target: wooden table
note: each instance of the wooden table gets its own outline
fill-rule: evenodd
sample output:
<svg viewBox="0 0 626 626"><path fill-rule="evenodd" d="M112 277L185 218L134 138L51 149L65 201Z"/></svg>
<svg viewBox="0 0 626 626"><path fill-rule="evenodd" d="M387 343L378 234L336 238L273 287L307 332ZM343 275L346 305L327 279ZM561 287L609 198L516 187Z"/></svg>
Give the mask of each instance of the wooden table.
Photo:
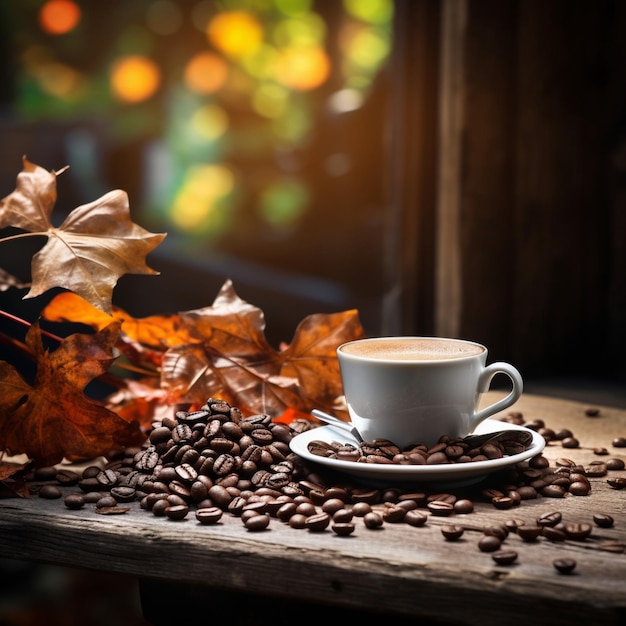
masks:
<svg viewBox="0 0 626 626"><path fill-rule="evenodd" d="M231 623L238 623L231 613L257 610L270 617L273 624L290 623L300 615L357 616L364 612L390 613L418 623L484 624L599 624L626 624L626 553L604 551L608 541L626 543L626 490L611 489L606 478L593 478L591 495L525 500L517 507L503 512L487 502L477 502L473 513L446 518L431 516L424 527L387 523L382 530L372 532L359 523L353 536L341 537L329 530L319 533L293 529L275 519L265 532L248 532L238 518L225 514L218 526L201 526L192 515L180 522L155 517L135 504L133 510L118 516L98 516L92 506L76 511L68 511L61 500L9 499L0 500L0 556L126 574L140 579L144 614L152 624L167 623L202 605L209 616L228 607ZM626 437L626 411L603 406L595 418L585 415L585 404L525 394L514 407L528 420L541 419L553 430L569 428L582 444L578 449L564 449L559 442L547 446L543 454L553 462L565 457L585 465L595 460L626 459L626 449L611 446L615 437ZM529 544L512 532L502 546L518 551L518 560L510 566L497 565L489 553L481 552L477 545L484 528L516 518L530 523L550 511L560 511L565 522L591 522L594 512L608 513L616 520L611 528L594 527L592 535L583 541L550 542L544 538ZM572 575L559 574L552 563L559 557L573 557L578 564ZM459 541L444 540L441 526L453 522L467 529ZM597 456L592 448L606 447L610 456ZM612 471L610 477L626 477L625 471Z"/></svg>

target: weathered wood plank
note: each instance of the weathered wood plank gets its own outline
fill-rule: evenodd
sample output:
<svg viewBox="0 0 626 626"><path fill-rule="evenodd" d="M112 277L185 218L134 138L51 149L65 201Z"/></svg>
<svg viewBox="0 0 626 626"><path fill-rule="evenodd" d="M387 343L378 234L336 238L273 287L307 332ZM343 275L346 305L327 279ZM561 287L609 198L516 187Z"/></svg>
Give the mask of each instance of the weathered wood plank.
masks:
<svg viewBox="0 0 626 626"><path fill-rule="evenodd" d="M626 555L608 553L599 548L608 540L626 541L626 490L612 490L604 479L593 479L592 495L586 497L544 498L524 502L513 510L499 511L488 502L477 502L474 513L446 518L430 517L426 526L418 528L402 524L387 524L381 531L370 531L360 524L353 536L342 538L329 531L318 533L293 529L274 519L268 531L254 534L246 530L239 519L226 514L216 527L201 526L192 515L180 523L156 517L134 505L132 511L120 516L102 516L90 508L69 512L60 500L12 499L0 501L0 556L128 574L151 580L173 581L294 600L362 609L469 624L491 624L507 616L507 624L521 624L530 619L539 623L563 624L601 619L603 624L618 624L626 609ZM591 448L601 446L610 447L612 456L625 456L609 445L614 437L626 434L626 411L602 407L598 417L585 417L585 404L525 395L516 406L528 420L543 419L551 428L569 428L581 439L581 448L564 450L558 443L547 447L545 453L551 460L565 456L583 464L597 458ZM595 528L590 539L579 541L523 543L515 533L504 542L520 554L517 564L507 567L495 565L489 554L478 551L477 543L485 526L502 523L513 517L531 522L544 512L559 510L568 522L589 522L594 511L613 514L616 523L612 529ZM573 556L578 564L575 575L563 576L555 571L551 561L562 556ZM444 540L440 527L452 521L467 528L458 542Z"/></svg>

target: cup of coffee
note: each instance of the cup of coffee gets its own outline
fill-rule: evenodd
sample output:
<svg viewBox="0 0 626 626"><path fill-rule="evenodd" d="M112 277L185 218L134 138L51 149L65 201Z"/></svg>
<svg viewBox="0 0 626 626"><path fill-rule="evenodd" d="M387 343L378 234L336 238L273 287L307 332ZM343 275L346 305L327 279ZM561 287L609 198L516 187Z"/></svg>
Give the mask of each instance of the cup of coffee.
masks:
<svg viewBox="0 0 626 626"><path fill-rule="evenodd" d="M351 420L365 440L386 439L403 448L415 443L434 444L444 435L463 437L470 433L486 418L511 406L520 397L523 387L522 377L516 367L504 362L495 362L487 366L487 348L479 343L456 339L432 337L397 336L369 338L350 341L339 346L337 352L346 402ZM488 390L496 374L506 374L513 386L506 396L484 408L479 408L481 394Z"/></svg>

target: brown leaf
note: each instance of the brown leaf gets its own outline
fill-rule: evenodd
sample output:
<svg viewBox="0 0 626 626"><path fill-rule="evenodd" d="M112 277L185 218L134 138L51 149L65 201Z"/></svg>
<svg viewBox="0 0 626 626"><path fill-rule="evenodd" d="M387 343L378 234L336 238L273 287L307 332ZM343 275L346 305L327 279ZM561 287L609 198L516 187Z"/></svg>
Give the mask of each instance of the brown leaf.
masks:
<svg viewBox="0 0 626 626"><path fill-rule="evenodd" d="M262 311L239 298L233 288L231 281L226 281L212 307L180 314L196 342L171 348L164 354L162 365L162 387L168 391L170 402L182 401L192 403L201 403L211 396L223 398L239 407L245 414L262 413L278 416L288 408L306 413L315 407L326 408L336 405L341 389L336 349L343 342L363 336L363 331L355 310L329 315L318 314L305 319L298 327L292 343L279 353L270 346L264 335L265 323Z"/></svg>
<svg viewBox="0 0 626 626"><path fill-rule="evenodd" d="M51 224L50 217L56 198L56 172L49 172L23 158L23 171L18 176L16 190L0 203L0 227L13 226L30 232L47 236L48 242L33 256L31 272L32 285L25 298L34 298L55 287L60 287L77 293L98 309L110 314L112 291L119 278L126 273L145 274L157 274L144 263L146 255L162 242L166 234L152 234L132 222L130 218L127 194L120 190L111 191L95 201L74 209L58 229Z"/></svg>
<svg viewBox="0 0 626 626"><path fill-rule="evenodd" d="M130 424L100 404L87 398L83 392L85 386L95 378L105 372L116 357L113 352L119 333L120 321L115 321L101 331L92 335L76 334L68 336L52 353L44 350L38 324L33 325L27 333L26 341L37 362L37 374L31 387L10 364L0 360L0 448L11 454L25 454L39 466L56 464L65 458L71 460L91 458L105 454L116 448L139 444L146 438L136 423Z"/></svg>

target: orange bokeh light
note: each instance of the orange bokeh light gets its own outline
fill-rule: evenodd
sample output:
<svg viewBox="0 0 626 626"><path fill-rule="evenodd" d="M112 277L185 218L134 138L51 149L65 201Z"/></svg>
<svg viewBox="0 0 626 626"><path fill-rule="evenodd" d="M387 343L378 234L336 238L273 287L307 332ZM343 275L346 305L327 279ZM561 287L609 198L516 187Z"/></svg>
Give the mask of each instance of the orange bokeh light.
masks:
<svg viewBox="0 0 626 626"><path fill-rule="evenodd" d="M215 16L210 22L207 29L207 34L210 41L216 48L226 55L232 58L242 58L255 52L261 44L263 39L263 26L252 14L245 11L226 11Z"/></svg>
<svg viewBox="0 0 626 626"><path fill-rule="evenodd" d="M330 61L324 50L320 47L312 46L310 47L294 47L283 50L280 54L276 69L276 79L284 85L293 89L306 91L320 86L328 78L330 71Z"/></svg>
<svg viewBox="0 0 626 626"><path fill-rule="evenodd" d="M111 73L111 87L114 94L120 99L130 103L138 103L151 97L156 91L161 81L161 74L157 65L149 58L137 55L120 58L113 66Z"/></svg>
<svg viewBox="0 0 626 626"><path fill-rule="evenodd" d="M205 94L213 93L223 86L228 76L228 67L225 61L221 57L209 52L202 52L195 55L190 59L185 68L184 75L185 82L188 88L196 93Z"/></svg>
<svg viewBox="0 0 626 626"><path fill-rule="evenodd" d="M41 27L45 32L55 35L66 34L75 28L79 22L81 17L81 11L78 5L71 0L50 0L41 7L39 14L39 22Z"/></svg>

